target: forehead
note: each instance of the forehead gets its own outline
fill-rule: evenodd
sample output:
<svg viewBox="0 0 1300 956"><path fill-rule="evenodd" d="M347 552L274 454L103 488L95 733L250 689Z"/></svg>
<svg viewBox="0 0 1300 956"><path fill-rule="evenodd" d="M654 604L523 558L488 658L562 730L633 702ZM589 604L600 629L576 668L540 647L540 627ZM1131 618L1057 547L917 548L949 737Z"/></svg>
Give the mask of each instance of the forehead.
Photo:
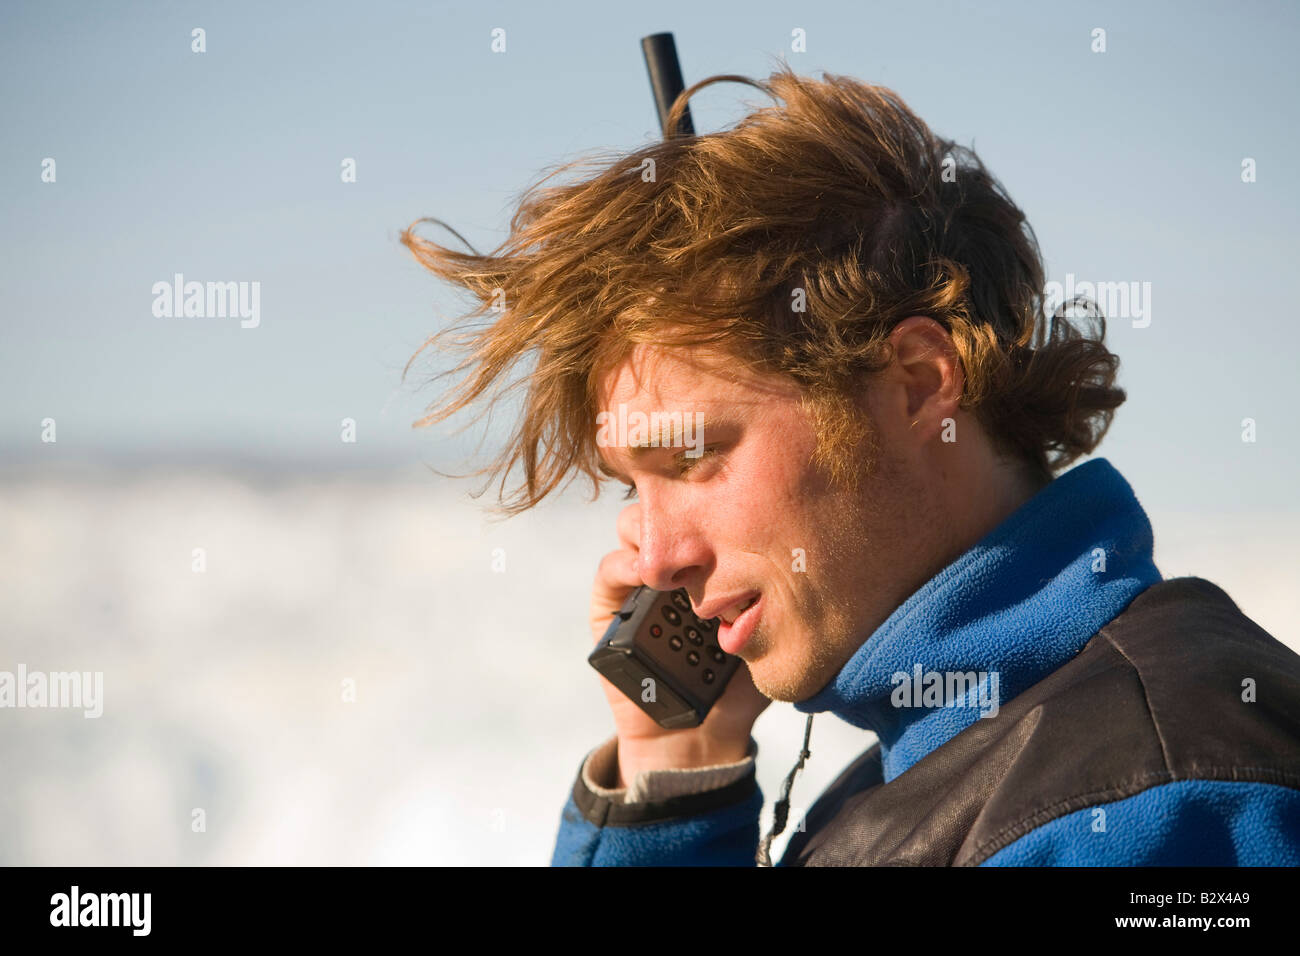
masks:
<svg viewBox="0 0 1300 956"><path fill-rule="evenodd" d="M620 439L611 444L597 439L598 468L603 474L631 483L618 464L626 456L633 464L661 445L677 446L689 432L675 433L675 429L693 423L697 442L705 431L721 434L747 429L752 423L790 420L778 411L784 403L797 404L803 396L789 379L773 373L759 373L745 367L740 360L716 350L638 345L627 360L600 378L598 389L598 413L625 422L628 415L648 415L647 434L623 447ZM665 427L679 437L664 439Z"/></svg>
<svg viewBox="0 0 1300 956"><path fill-rule="evenodd" d="M760 373L745 367L740 360L717 349L700 347L666 347L638 344L626 360L599 378L597 401L602 409L609 409L621 403L631 406L684 409L688 406L741 406L799 397L795 386L776 375Z"/></svg>

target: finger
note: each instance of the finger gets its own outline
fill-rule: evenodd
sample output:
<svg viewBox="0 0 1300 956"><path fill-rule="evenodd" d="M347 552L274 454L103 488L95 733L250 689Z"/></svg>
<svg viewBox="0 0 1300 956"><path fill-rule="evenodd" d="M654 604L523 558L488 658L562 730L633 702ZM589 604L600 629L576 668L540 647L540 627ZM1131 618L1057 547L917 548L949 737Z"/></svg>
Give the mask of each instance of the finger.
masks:
<svg viewBox="0 0 1300 956"><path fill-rule="evenodd" d="M636 554L625 549L605 555L601 560L592 596L592 622L596 642L601 639L613 617L626 601L629 594L643 583L636 569Z"/></svg>
<svg viewBox="0 0 1300 956"><path fill-rule="evenodd" d="M622 510L618 516L616 524L619 540L624 546L639 551L641 507L639 502L635 502Z"/></svg>
<svg viewBox="0 0 1300 956"><path fill-rule="evenodd" d="M632 551L621 549L607 554L602 558L598 567L596 587L597 592L611 601L617 599L617 603L620 607L628 592L644 583L638 569L638 555Z"/></svg>

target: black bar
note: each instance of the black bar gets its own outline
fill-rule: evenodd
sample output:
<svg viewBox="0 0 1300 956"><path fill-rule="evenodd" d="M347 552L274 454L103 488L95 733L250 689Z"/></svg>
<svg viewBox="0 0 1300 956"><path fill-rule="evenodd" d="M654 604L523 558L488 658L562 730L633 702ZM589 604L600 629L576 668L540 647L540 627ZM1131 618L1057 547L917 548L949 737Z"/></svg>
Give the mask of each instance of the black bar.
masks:
<svg viewBox="0 0 1300 956"><path fill-rule="evenodd" d="M685 87L672 33L666 32L643 37L641 43L657 108L661 129L667 138L670 134L667 127L669 114L673 103ZM695 134L688 105L684 111L676 133L690 135Z"/></svg>
<svg viewBox="0 0 1300 956"><path fill-rule="evenodd" d="M188 943L292 942L297 950L317 943L337 950L353 943L400 942L415 928L431 939L454 923L476 940L498 939L514 925L530 933L538 915L558 929L607 925L611 931L627 930L628 910L582 902L609 897L610 886L637 897L661 891L666 881L689 879L692 871L649 867L610 872L532 868L246 867L0 868L0 916L6 952L67 950L71 946L130 945L143 938L143 920L118 919L106 926L109 911L125 918L126 906L87 917L86 896L138 894L129 911L139 917L148 892L148 936L165 946ZM776 894L832 894L870 885L866 901L879 921L934 951L934 941L966 932L971 940L1131 938L1134 946L1151 947L1156 939L1178 943L1194 932L1224 950L1294 931L1293 868L937 869L901 867L863 878L832 869L728 868L727 881L756 900ZM1215 921L1208 929L1187 927L1188 916ZM79 902L76 924L71 922L73 886ZM1250 923L1226 926L1219 921L1243 917Z"/></svg>

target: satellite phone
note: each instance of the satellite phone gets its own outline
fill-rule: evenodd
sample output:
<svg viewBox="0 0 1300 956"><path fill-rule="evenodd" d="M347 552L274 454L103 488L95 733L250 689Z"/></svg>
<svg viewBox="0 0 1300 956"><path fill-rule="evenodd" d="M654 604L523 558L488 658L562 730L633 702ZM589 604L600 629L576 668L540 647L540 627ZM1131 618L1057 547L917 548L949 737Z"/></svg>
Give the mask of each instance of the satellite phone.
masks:
<svg viewBox="0 0 1300 956"><path fill-rule="evenodd" d="M723 652L717 644L718 618L703 620L694 614L685 589L665 592L642 586L632 592L588 658L590 664L661 726L669 730L699 726L739 666L741 659ZM675 133L666 129L670 110L684 85L672 33L660 33L642 38L641 43L664 136L694 133L688 106Z"/></svg>

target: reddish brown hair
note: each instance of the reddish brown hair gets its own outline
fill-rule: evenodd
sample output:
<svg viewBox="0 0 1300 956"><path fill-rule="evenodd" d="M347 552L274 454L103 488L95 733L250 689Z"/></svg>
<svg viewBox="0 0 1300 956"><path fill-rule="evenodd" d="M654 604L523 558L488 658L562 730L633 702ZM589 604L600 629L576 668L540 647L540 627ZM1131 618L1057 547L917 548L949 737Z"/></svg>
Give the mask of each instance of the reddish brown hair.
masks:
<svg viewBox="0 0 1300 956"><path fill-rule="evenodd" d="M1120 360L1103 346L1104 320L1088 335L1072 326L1065 302L1049 320L1044 313L1044 268L1036 239L1023 214L973 151L935 136L893 91L845 77L806 78L782 66L764 84L736 76L714 76L686 89L675 105L670 130L693 93L714 82L739 81L761 89L781 104L758 109L723 132L666 138L626 154L577 160L556 169L523 194L507 239L489 255L458 252L413 235L414 223L400 237L424 267L471 293L481 304L461 323L429 338L419 351L448 337L468 354L449 374L469 373L446 403L431 406L416 428L441 421L485 395L501 398L516 361L533 358L522 417L508 446L487 470L501 475L503 510L510 515L533 506L572 473L584 472L596 492L600 478L595 444L597 384L640 343L718 345L753 369L782 373L798 384L816 413L819 459L837 480L851 480L848 450L867 433L851 395L891 360L887 336L897 322L913 314L929 315L949 331L964 367L963 408L971 409L1002 455L1021 462L1043 480L1098 445L1126 394L1114 384ZM507 499L505 476L522 462L524 483ZM572 183L546 185L556 175L585 167L591 174Z"/></svg>

